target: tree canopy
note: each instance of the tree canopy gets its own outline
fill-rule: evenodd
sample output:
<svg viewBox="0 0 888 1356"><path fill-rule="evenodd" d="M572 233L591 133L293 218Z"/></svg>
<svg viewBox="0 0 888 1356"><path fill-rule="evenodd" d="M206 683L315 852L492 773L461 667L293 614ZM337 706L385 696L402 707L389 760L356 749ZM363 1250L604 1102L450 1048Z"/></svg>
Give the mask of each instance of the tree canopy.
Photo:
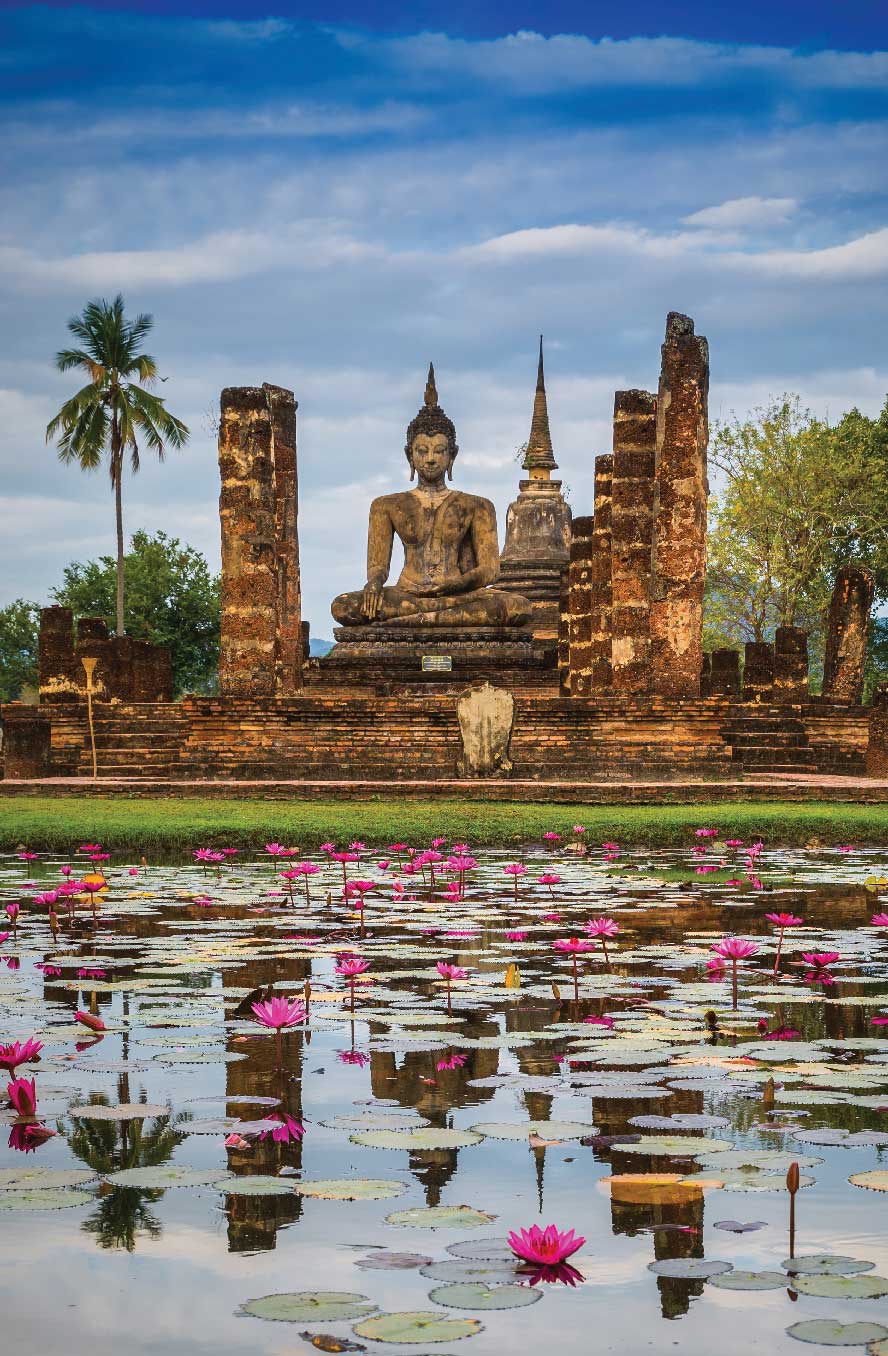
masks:
<svg viewBox="0 0 888 1356"><path fill-rule="evenodd" d="M219 577L212 574L202 553L161 531L152 536L140 530L132 536L130 548L123 560L125 591L125 626L127 635L170 647L175 691L213 691L218 667L220 622ZM102 556L97 560L73 563L65 569L61 586L52 592L55 602L71 608L76 616L102 616L111 627L116 615L117 563L112 556Z"/></svg>
<svg viewBox="0 0 888 1356"><path fill-rule="evenodd" d="M36 686L38 678L38 652L39 608L34 604L20 598L0 609L0 702L18 701L25 686Z"/></svg>

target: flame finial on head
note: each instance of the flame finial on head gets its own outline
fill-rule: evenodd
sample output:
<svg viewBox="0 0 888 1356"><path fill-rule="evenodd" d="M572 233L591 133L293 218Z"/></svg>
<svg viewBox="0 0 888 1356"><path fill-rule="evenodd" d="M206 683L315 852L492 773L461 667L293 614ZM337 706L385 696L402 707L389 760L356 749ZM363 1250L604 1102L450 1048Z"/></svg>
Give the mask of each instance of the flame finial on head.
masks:
<svg viewBox="0 0 888 1356"><path fill-rule="evenodd" d="M430 360L427 380L424 395L424 403L426 407L433 407L438 405L438 397L435 380L435 376L433 363Z"/></svg>
<svg viewBox="0 0 888 1356"><path fill-rule="evenodd" d="M413 440L420 434L443 434L447 437L450 448L451 461L457 455L458 449L454 424L440 407L433 363L430 362L424 394L424 402L417 414L408 426L405 453L410 461Z"/></svg>

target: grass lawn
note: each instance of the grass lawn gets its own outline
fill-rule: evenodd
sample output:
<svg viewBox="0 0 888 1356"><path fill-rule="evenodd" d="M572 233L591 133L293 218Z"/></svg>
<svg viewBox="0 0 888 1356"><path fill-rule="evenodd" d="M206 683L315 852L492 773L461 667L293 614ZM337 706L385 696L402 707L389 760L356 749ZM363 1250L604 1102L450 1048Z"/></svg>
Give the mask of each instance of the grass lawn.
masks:
<svg viewBox="0 0 888 1356"><path fill-rule="evenodd" d="M628 846L678 846L691 843L695 827L717 826L721 836L763 840L770 845L802 845L810 842L888 845L888 804L754 803L678 806L595 806L398 799L361 802L288 802L230 799L83 799L72 797L0 799L0 851L20 847L67 852L86 841L99 841L107 848L137 852L188 850L207 845L260 849L266 842L279 841L311 852L328 839L343 844L357 837L371 845L386 845L396 840L420 845L437 836L477 847L538 839L549 829L571 837L574 824L586 825L586 840L595 845L609 839Z"/></svg>

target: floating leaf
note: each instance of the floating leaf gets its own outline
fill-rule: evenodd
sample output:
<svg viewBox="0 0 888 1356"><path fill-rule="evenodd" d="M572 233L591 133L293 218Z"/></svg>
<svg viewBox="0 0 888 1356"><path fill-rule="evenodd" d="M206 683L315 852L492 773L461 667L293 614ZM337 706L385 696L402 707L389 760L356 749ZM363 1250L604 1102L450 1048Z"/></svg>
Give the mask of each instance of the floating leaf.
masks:
<svg viewBox="0 0 888 1356"><path fill-rule="evenodd" d="M198 1169L175 1165L128 1168L108 1175L105 1179L114 1186L150 1190L158 1190L170 1187L192 1187L215 1186L220 1190L226 1189L228 1181L234 1181L234 1174L228 1174L218 1169Z"/></svg>
<svg viewBox="0 0 888 1356"><path fill-rule="evenodd" d="M16 1167L0 1169L0 1191L40 1189L59 1189L80 1186L96 1180L97 1174L90 1169L52 1169L34 1164L23 1164Z"/></svg>
<svg viewBox="0 0 888 1356"><path fill-rule="evenodd" d="M219 1190L228 1195L245 1196L259 1196L290 1195L294 1194L294 1183L289 1179L266 1175L256 1174L223 1178L212 1184Z"/></svg>
<svg viewBox="0 0 888 1356"><path fill-rule="evenodd" d="M484 1330L480 1320L448 1318L435 1311L408 1311L384 1314L355 1325L353 1331L357 1336L379 1341L410 1344L441 1343L476 1335Z"/></svg>
<svg viewBox="0 0 888 1356"><path fill-rule="evenodd" d="M867 1322L844 1323L835 1319L809 1319L794 1324L786 1329L788 1335L798 1340L810 1343L832 1346L861 1346L888 1338L888 1329L879 1323Z"/></svg>
<svg viewBox="0 0 888 1356"><path fill-rule="evenodd" d="M350 1136L350 1142L366 1146L387 1149L405 1149L409 1151L453 1149L469 1147L482 1142L483 1136L472 1131L431 1128L417 1131L377 1130L362 1132Z"/></svg>
<svg viewBox="0 0 888 1356"><path fill-rule="evenodd" d="M466 1258L456 1258L435 1262L423 1267L421 1273L426 1278L448 1283L467 1282L482 1282L487 1285L498 1284L506 1284L518 1280L518 1262L509 1249L510 1260L483 1261Z"/></svg>
<svg viewBox="0 0 888 1356"><path fill-rule="evenodd" d="M781 1265L786 1271L794 1275L847 1275L858 1274L872 1271L876 1263L843 1255L823 1254L812 1254L783 1260Z"/></svg>
<svg viewBox="0 0 888 1356"><path fill-rule="evenodd" d="M761 1290L784 1289L788 1283L785 1273L774 1271L735 1270L718 1274L710 1277L708 1283L718 1288L730 1290Z"/></svg>
<svg viewBox="0 0 888 1356"><path fill-rule="evenodd" d="M386 1215L386 1222L395 1225L424 1228L479 1227L493 1222L497 1217L464 1205L454 1206L416 1207Z"/></svg>
<svg viewBox="0 0 888 1356"><path fill-rule="evenodd" d="M112 1106L98 1104L77 1106L69 1108L69 1114L74 1118L117 1122L152 1118L171 1115L170 1107L166 1105L154 1105L146 1103L122 1103Z"/></svg>
<svg viewBox="0 0 888 1356"><path fill-rule="evenodd" d="M503 1284L491 1286L479 1281L443 1285L433 1289L428 1297L435 1303L450 1307L485 1310L508 1309L529 1306L543 1297L541 1291L517 1284Z"/></svg>
<svg viewBox="0 0 888 1356"><path fill-rule="evenodd" d="M477 1239L473 1238L448 1244L445 1251L455 1257L462 1259L490 1262L508 1262L514 1265L515 1261L515 1255L507 1244L496 1239Z"/></svg>
<svg viewBox="0 0 888 1356"><path fill-rule="evenodd" d="M295 1191L301 1195L333 1200L347 1201L391 1199L402 1195L407 1189L403 1183L394 1180L361 1178L303 1180L294 1184Z"/></svg>
<svg viewBox="0 0 888 1356"><path fill-rule="evenodd" d="M519 1122L502 1122L480 1123L472 1126L471 1130L481 1136L497 1139L525 1141L532 1135L552 1140L563 1140L578 1139L595 1133L595 1126L587 1122L530 1120Z"/></svg>
<svg viewBox="0 0 888 1356"><path fill-rule="evenodd" d="M875 1298L888 1294L888 1279L874 1274L868 1275L798 1275L793 1278L792 1285L798 1292L825 1298L840 1299L868 1299Z"/></svg>
<svg viewBox="0 0 888 1356"><path fill-rule="evenodd" d="M855 1174L849 1177L849 1182L854 1186L881 1192L888 1192L888 1169L876 1169Z"/></svg>
<svg viewBox="0 0 888 1356"><path fill-rule="evenodd" d="M706 1279L732 1271L732 1263L704 1258L687 1258L675 1257L649 1263L647 1269L658 1275L679 1279Z"/></svg>
<svg viewBox="0 0 888 1356"><path fill-rule="evenodd" d="M352 1320L372 1313L378 1307L365 1296L350 1292L328 1291L303 1291L269 1295L245 1302L237 1312L242 1315L283 1322Z"/></svg>
<svg viewBox="0 0 888 1356"><path fill-rule="evenodd" d="M356 1261L355 1265L361 1269L376 1270L413 1270L430 1264L433 1259L422 1254L380 1250Z"/></svg>
<svg viewBox="0 0 888 1356"><path fill-rule="evenodd" d="M0 1211L53 1210L93 1204L96 1198L89 1193L77 1190L29 1188L1 1192L0 1197Z"/></svg>

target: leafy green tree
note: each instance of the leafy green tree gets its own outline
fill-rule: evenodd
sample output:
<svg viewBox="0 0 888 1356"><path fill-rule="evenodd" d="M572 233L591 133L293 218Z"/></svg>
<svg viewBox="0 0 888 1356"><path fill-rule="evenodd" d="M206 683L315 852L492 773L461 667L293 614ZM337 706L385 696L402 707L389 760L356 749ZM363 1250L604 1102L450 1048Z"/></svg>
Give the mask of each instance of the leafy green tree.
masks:
<svg viewBox="0 0 888 1356"><path fill-rule="evenodd" d="M36 685L38 679L38 651L39 607L21 598L0 609L0 701L6 702L19 699L24 685Z"/></svg>
<svg viewBox="0 0 888 1356"><path fill-rule="evenodd" d="M48 425L45 439L58 441L60 461L77 462L84 471L98 468L106 451L115 503L117 542L116 624L117 634L124 635L124 596L122 490L124 459L128 452L132 473L140 469L139 438L163 461L167 445L181 449L190 434L186 426L165 408L164 400L144 388L158 377L155 359L140 349L153 324L152 316L140 313L132 322L126 319L122 294L109 303L104 300L91 301L81 314L68 321L68 329L81 346L58 351L55 363L61 372L81 368L90 379L61 409Z"/></svg>
<svg viewBox="0 0 888 1356"><path fill-rule="evenodd" d="M213 690L218 664L220 627L220 583L199 551L160 531L152 536L140 530L133 535L129 551L123 558L126 604L124 617L127 635L169 647L171 653L175 692ZM72 563L65 569L62 586L52 592L55 602L71 608L76 616L102 616L110 625L114 615L118 573L116 560L108 555L93 561Z"/></svg>
<svg viewBox="0 0 888 1356"><path fill-rule="evenodd" d="M770 639L776 626L794 624L810 631L815 662L822 648L824 621L837 569L852 560L867 563L876 575L877 601L888 599L888 401L876 420L852 409L833 426L803 410L797 396L785 395L741 421L735 417L716 428L709 456L721 477L721 489L710 498L709 553L704 640L711 645Z"/></svg>

